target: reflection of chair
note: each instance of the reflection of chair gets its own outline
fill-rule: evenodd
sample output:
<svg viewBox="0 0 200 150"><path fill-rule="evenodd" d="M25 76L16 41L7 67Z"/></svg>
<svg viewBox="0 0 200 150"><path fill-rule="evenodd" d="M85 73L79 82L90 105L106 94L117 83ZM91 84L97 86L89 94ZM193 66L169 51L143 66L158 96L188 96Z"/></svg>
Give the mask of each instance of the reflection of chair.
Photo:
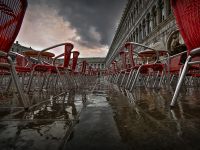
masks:
<svg viewBox="0 0 200 150"><path fill-rule="evenodd" d="M0 59L1 57L0 68L2 70L7 70L11 72L11 75L17 89L18 93L20 96L20 102L26 109L29 105L29 101L25 98L25 96L22 91L22 89L18 81L19 81L16 72L13 62L10 56L8 56L9 51L19 31L23 20L27 5L27 1L25 0L1 0L0 3ZM4 62L3 60L4 58Z"/></svg>
<svg viewBox="0 0 200 150"><path fill-rule="evenodd" d="M200 64L200 63L199 59L194 58L200 55L200 27L199 29L200 21L200 1L177 0L171 0L171 2L175 17L177 23L179 27L180 32L184 40L187 47L188 56L183 68L179 79L177 85L176 89L171 102L171 106L174 106L181 88L184 78L185 77L187 73L189 68L193 65Z"/></svg>

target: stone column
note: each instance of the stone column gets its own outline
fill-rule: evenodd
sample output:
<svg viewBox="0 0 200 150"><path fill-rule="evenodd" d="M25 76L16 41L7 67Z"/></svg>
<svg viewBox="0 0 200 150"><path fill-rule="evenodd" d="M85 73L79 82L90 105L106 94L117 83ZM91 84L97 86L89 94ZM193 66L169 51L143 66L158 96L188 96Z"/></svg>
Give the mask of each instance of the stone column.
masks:
<svg viewBox="0 0 200 150"><path fill-rule="evenodd" d="M152 31L154 27L153 18L153 14L151 12L150 17L150 33Z"/></svg>

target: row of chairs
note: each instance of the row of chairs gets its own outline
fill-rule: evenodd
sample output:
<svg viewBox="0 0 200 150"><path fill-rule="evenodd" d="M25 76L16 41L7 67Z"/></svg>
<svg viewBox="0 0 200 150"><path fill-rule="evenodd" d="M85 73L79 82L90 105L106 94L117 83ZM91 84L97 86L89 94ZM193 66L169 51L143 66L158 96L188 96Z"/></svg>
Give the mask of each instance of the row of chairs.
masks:
<svg viewBox="0 0 200 150"><path fill-rule="evenodd" d="M10 51L11 47L14 42L19 31L24 17L27 6L27 0L1 0L0 5L0 80L1 78L0 89L2 95L10 91L14 91L13 87L15 87L19 96L19 104L25 108L25 109L29 108L32 104L28 96L29 95L34 92L41 92L45 91L49 92L56 91L58 95L61 92L65 92L72 89L76 88L80 88L84 86L88 83L88 78L91 78L91 82L93 81L98 73L98 71L90 66L88 64L85 60L78 63L79 51L73 51L74 45L68 42L55 45L44 49L40 51L34 51L37 55L36 57L26 56L25 55ZM43 54L47 55L48 51L61 46L64 46L64 52L57 56L52 59L43 59ZM64 61L63 64L58 63L58 61L62 56Z"/></svg>
<svg viewBox="0 0 200 150"><path fill-rule="evenodd" d="M169 57L167 51L158 51L159 53L157 57L156 53L157 51L151 48L149 48L143 51L139 52L134 51L134 48L137 44L137 46L141 46L146 48L146 46L137 43L129 42L125 44L125 45L122 49L119 54L119 58L120 58L117 62L117 60L113 61L111 66L112 68L110 72L107 73L111 75L110 76L109 80L112 82L117 84L122 87L131 91L135 88L136 88L138 84L143 85L149 87L159 87L167 81L168 63L169 62L163 59L163 63L158 59L160 55Z"/></svg>
<svg viewBox="0 0 200 150"><path fill-rule="evenodd" d="M119 53L119 59L114 60L108 68L106 72L109 81L131 91L139 85L144 85L144 86L153 88L157 87L168 87L175 82L175 78L179 79L178 80L174 94L170 106L174 107L180 91L182 84L185 82L187 88L187 83L192 84L196 83L190 81L197 81L197 86L199 82L200 70L200 31L199 24L200 26L200 1L176 0L171 0L171 3L174 14L180 33L184 39L187 51L171 56L169 56L168 51L162 50L157 50L138 43L131 42L125 43L122 49ZM137 46L137 49L146 49L139 52L134 50ZM149 62L149 57L151 59Z"/></svg>

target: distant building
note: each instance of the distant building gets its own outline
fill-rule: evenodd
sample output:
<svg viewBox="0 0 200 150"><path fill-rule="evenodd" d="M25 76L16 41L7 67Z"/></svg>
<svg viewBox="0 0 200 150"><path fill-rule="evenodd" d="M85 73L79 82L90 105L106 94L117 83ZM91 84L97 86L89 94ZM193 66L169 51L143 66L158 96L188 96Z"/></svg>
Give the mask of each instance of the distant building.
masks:
<svg viewBox="0 0 200 150"><path fill-rule="evenodd" d="M169 50L169 53L172 54L177 53L176 49L178 45L183 44L183 41L178 31L172 37L171 33L177 29L174 16L173 15L170 4L170 0L128 0L124 11L120 21L108 53L105 61L107 66L109 66L113 60L117 57L121 47L127 42L131 42L131 41L143 44L149 46L156 45L160 49L165 49ZM136 47L136 50L139 51L140 49Z"/></svg>
<svg viewBox="0 0 200 150"><path fill-rule="evenodd" d="M97 57L92 57L90 58L79 58L79 60L77 61L82 62L84 60L86 60L88 64L94 68L103 69L105 68L105 58Z"/></svg>
<svg viewBox="0 0 200 150"><path fill-rule="evenodd" d="M17 41L12 45L11 50L12 51L22 54L22 52L30 50L34 50L30 47L26 47L18 43L20 42Z"/></svg>

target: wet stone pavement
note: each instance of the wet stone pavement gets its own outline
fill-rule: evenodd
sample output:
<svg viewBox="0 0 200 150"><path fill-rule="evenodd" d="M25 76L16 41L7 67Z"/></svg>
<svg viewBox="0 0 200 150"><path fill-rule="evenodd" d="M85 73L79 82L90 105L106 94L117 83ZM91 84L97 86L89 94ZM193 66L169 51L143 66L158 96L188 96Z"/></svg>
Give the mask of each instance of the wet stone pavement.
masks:
<svg viewBox="0 0 200 150"><path fill-rule="evenodd" d="M14 108L0 107L0 150L37 150L41 149L48 150L66 150L77 150L81 149L92 150L103 149L114 150L139 150L177 150L181 149L186 150L200 150L200 103L199 96L200 89L194 88L183 89L180 96L177 107L171 111L169 105L173 90L173 88L169 90L163 89L159 90L139 87L131 93L116 86L109 84L102 79L98 79L96 83L83 90L73 90L53 97L51 94L33 95L33 99L37 100L42 99L47 101L33 107L25 113L20 107ZM8 98L13 98L13 96Z"/></svg>

